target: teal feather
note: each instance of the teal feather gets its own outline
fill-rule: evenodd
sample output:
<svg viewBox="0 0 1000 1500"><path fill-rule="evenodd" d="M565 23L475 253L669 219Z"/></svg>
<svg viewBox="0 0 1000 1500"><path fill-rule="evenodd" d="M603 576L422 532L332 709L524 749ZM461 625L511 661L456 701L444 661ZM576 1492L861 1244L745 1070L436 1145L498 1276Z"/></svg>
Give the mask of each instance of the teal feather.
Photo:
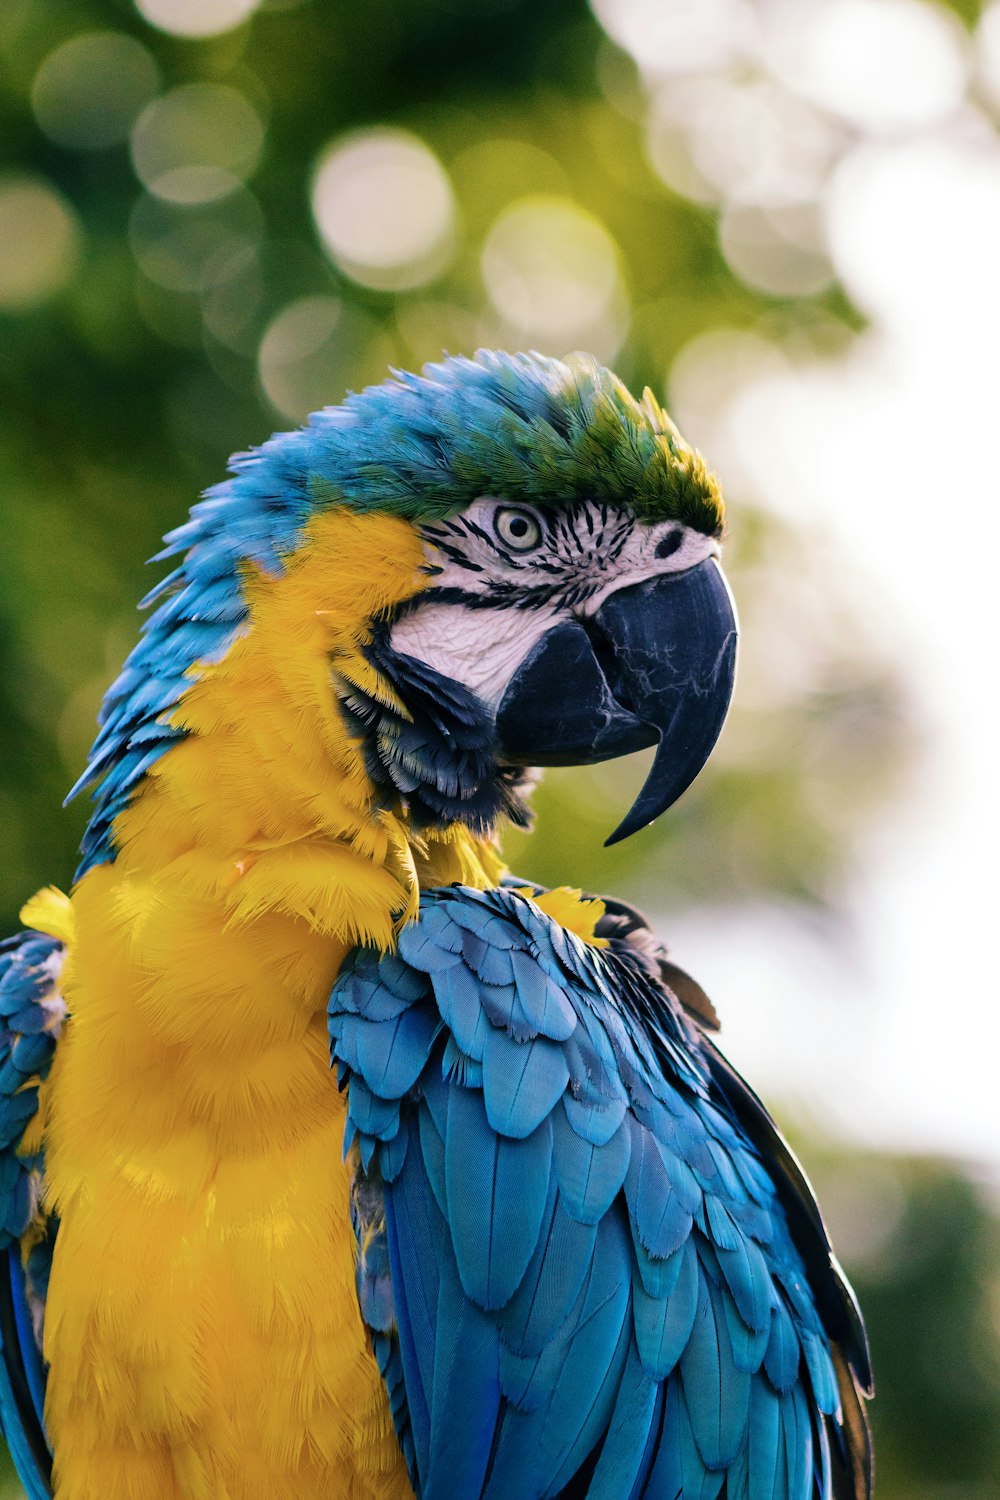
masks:
<svg viewBox="0 0 1000 1500"><path fill-rule="evenodd" d="M653 1256L665 1257L682 1245L691 1230L693 1217L684 1208L678 1196L673 1191L653 1136L633 1120L631 1154L625 1181L625 1193L636 1236Z"/></svg>
<svg viewBox="0 0 1000 1500"><path fill-rule="evenodd" d="M700 1272L694 1242L690 1239L664 1262L670 1269L670 1275L664 1278L662 1295L650 1295L642 1284L633 1286L635 1331L637 1347L644 1367L651 1376L658 1380L665 1379L673 1370L690 1341L699 1304Z"/></svg>
<svg viewBox="0 0 1000 1500"><path fill-rule="evenodd" d="M569 1122L565 1111L553 1111L554 1166L566 1213L583 1223L594 1225L605 1216L622 1187L630 1160L631 1137L624 1121L606 1143L598 1145L578 1135Z"/></svg>
<svg viewBox="0 0 1000 1500"><path fill-rule="evenodd" d="M551 1157L551 1125L547 1120L525 1139L512 1139L496 1135L490 1126L480 1092L453 1087L450 1094L445 1144L447 1196L455 1255L464 1290L470 1299L486 1309L503 1308L519 1285L535 1248L547 1197Z"/></svg>
<svg viewBox="0 0 1000 1500"><path fill-rule="evenodd" d="M531 1261L517 1290L498 1318L498 1325L504 1345L514 1353L529 1358L540 1355L546 1347L554 1343L578 1296L594 1257L597 1232L596 1224L584 1224L563 1212L558 1189L552 1180L545 1216Z"/></svg>
<svg viewBox="0 0 1000 1500"><path fill-rule="evenodd" d="M771 1497L775 1500L788 1500L788 1478L785 1460L783 1423L780 1398L765 1380L758 1376L751 1380L749 1442L748 1446L749 1486L751 1494Z"/></svg>
<svg viewBox="0 0 1000 1500"><path fill-rule="evenodd" d="M561 1047L543 1037L537 1037L531 1044L514 1041L506 1031L494 1027L490 1029L485 1045L483 1059L483 1096L489 1125L500 1135L520 1140L528 1136L547 1119L562 1096L569 1081L569 1072Z"/></svg>
<svg viewBox="0 0 1000 1500"><path fill-rule="evenodd" d="M664 1397L663 1386L645 1373L634 1344L630 1349L618 1391L614 1409L587 1494L587 1500L638 1500L644 1489L655 1451Z"/></svg>
<svg viewBox="0 0 1000 1500"><path fill-rule="evenodd" d="M800 1349L799 1338L790 1315L782 1301L777 1301L772 1309L768 1344L764 1359L764 1367L775 1390L782 1393L790 1391L798 1377L800 1361Z"/></svg>

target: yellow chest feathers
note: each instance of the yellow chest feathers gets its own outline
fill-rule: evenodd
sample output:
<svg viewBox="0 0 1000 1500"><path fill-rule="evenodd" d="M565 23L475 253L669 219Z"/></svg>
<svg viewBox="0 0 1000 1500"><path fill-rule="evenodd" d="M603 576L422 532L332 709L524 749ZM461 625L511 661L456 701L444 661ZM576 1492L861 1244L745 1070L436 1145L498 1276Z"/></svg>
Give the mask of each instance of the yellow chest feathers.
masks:
<svg viewBox="0 0 1000 1500"><path fill-rule="evenodd" d="M386 694L362 654L366 621L421 586L419 541L405 522L343 513L321 516L279 578L247 577L250 622L222 662L196 672L172 721L189 732L152 770L115 828L118 861L91 870L73 895L77 936L65 978L71 1017L45 1097L48 1191L61 1219L46 1317L45 1348L51 1367L47 1408L60 1500L266 1500L364 1500L409 1495L384 1392L357 1310L346 1170L342 1163L343 1105L328 1065L325 1005L344 952L361 940L388 947L400 922L415 914L419 884L494 884L501 868L494 849L459 827L418 843L398 816L372 813L364 764L342 725L329 668Z"/></svg>

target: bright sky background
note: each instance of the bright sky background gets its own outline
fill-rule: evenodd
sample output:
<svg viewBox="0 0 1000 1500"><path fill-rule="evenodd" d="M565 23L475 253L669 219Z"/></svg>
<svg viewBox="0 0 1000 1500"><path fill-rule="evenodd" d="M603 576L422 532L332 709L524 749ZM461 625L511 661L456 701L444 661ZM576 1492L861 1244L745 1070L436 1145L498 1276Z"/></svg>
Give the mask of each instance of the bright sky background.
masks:
<svg viewBox="0 0 1000 1500"><path fill-rule="evenodd" d="M1000 100L1000 4L989 11L972 46L949 16L918 0L826 0L793 13L777 4L759 6L757 14L800 18L772 32L770 63L853 131L822 197L826 243L837 274L871 324L841 358L812 363L759 359L694 437L718 465L783 514L825 524L853 564L864 607L909 675L928 741L919 773L859 854L855 933L838 947L777 911L707 913L671 925L674 952L705 984L723 1013L725 1049L760 1090L812 1122L877 1144L947 1152L1000 1170L1000 1117L997 931L997 658L998 426L1000 422L1000 137L973 100ZM666 9L695 29L698 12L672 0ZM599 8L620 18L640 7L608 0ZM673 400L686 430L682 366ZM708 6L734 22L749 6Z"/></svg>

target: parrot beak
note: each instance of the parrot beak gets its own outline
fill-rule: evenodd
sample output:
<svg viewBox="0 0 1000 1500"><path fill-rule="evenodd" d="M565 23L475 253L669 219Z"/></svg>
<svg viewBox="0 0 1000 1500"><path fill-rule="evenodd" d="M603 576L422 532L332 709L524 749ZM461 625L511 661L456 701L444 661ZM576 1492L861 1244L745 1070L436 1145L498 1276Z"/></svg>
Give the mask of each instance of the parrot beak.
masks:
<svg viewBox="0 0 1000 1500"><path fill-rule="evenodd" d="M633 807L605 843L613 845L650 823L680 797L702 769L721 732L733 690L738 632L734 605L724 576L715 559L708 559L687 571L663 575L613 592L591 618L559 624L539 639L515 672L500 703L496 722L500 760L515 765L567 765L596 763L659 743L651 770Z"/></svg>

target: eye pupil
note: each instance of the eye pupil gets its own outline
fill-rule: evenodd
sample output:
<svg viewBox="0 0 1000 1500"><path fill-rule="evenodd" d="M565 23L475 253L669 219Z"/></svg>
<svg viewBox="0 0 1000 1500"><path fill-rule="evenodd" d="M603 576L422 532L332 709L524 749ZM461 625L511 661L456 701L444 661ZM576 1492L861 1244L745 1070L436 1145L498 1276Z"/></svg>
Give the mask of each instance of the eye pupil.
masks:
<svg viewBox="0 0 1000 1500"><path fill-rule="evenodd" d="M516 537L523 537L528 534L530 528L527 520L523 517L513 517L509 523L509 529L512 535Z"/></svg>

